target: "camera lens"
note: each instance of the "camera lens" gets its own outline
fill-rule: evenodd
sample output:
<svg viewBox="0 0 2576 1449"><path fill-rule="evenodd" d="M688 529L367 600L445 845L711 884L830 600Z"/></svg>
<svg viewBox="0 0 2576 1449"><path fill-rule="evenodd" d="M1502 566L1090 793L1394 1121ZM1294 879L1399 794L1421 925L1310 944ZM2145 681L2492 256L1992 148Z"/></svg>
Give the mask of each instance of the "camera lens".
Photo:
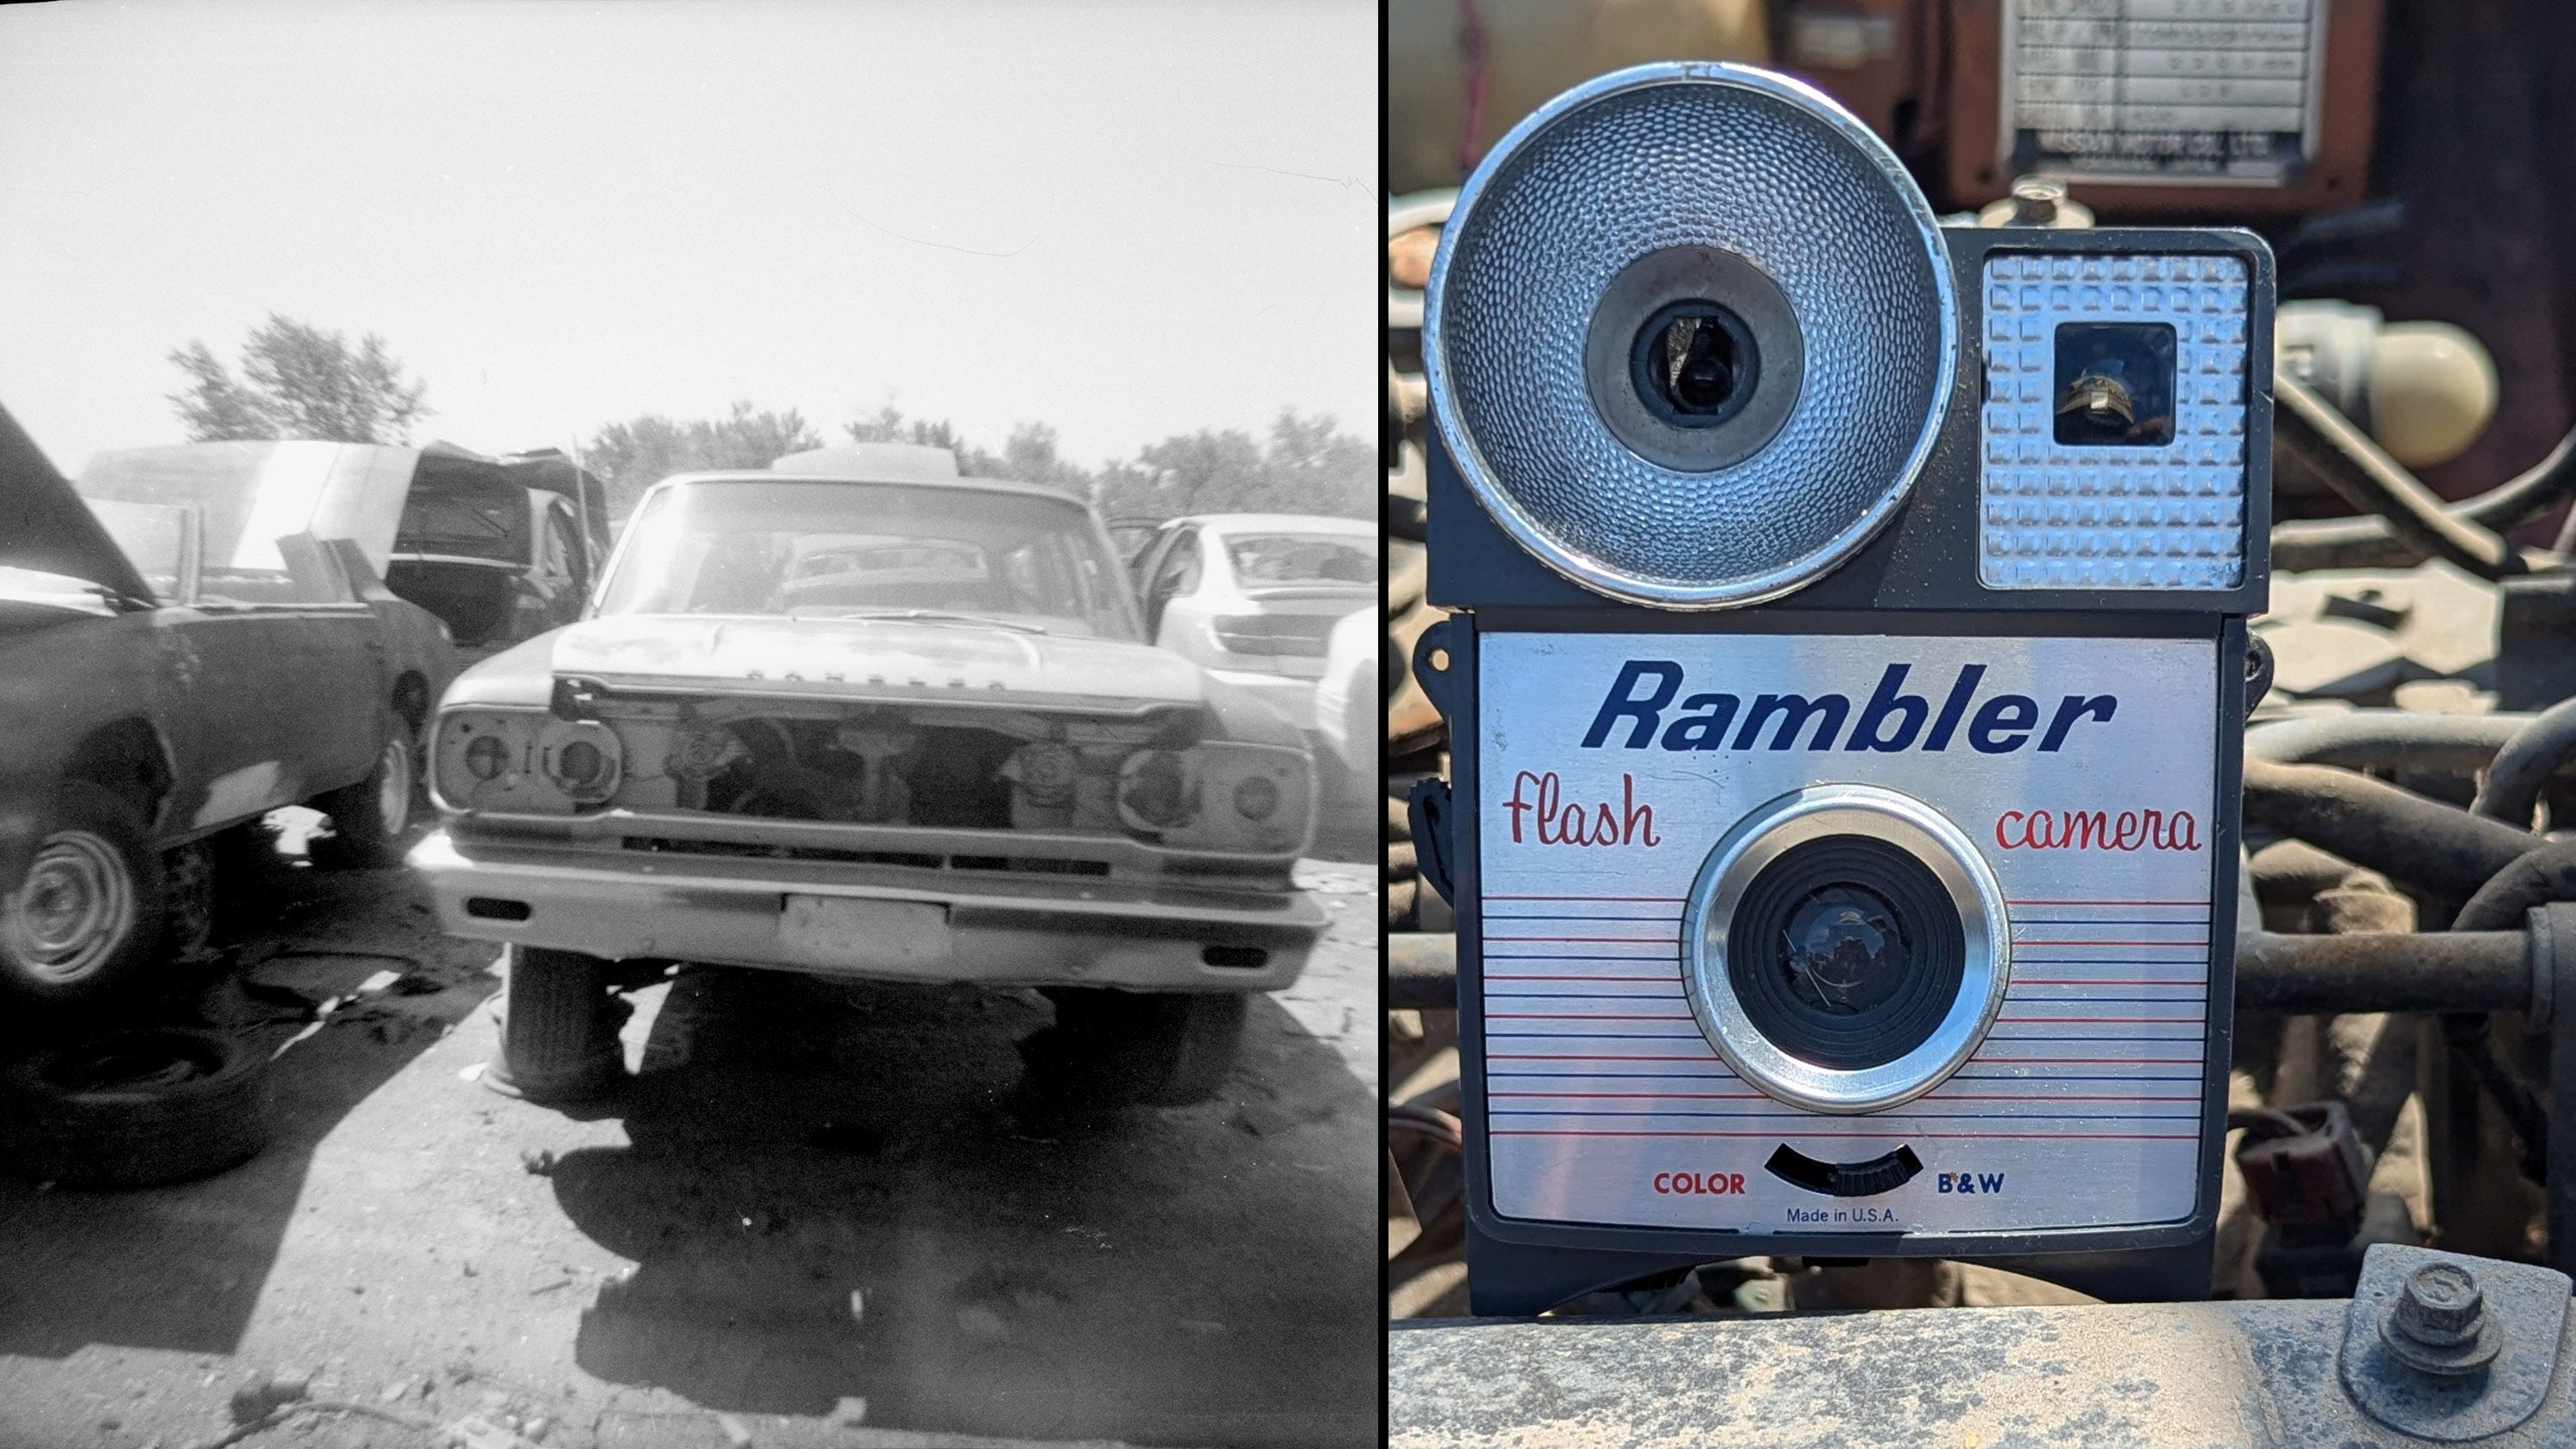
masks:
<svg viewBox="0 0 2576 1449"><path fill-rule="evenodd" d="M1965 934L1956 906L1928 865L1896 844L1869 835L1839 834L1810 840L1784 851L1752 877L1728 927L1727 975L1752 1027L1782 1051L1815 1065L1840 1070L1864 1069L1894 1061L1927 1041L1950 1013L1965 974Z"/></svg>
<svg viewBox="0 0 2576 1449"><path fill-rule="evenodd" d="M1891 998L1902 983L1911 957L1894 909L1881 894L1856 884L1833 884L1812 890L1791 908L1782 941L1782 970L1793 995L1819 1010L1851 1014L1864 1013Z"/></svg>
<svg viewBox="0 0 2576 1449"><path fill-rule="evenodd" d="M1649 411L1667 424L1688 428L1714 427L1736 417L1750 400L1759 372L1759 352L1747 324L1730 309L1710 301L1682 301L1657 310L1637 334L1631 349L1631 379Z"/></svg>

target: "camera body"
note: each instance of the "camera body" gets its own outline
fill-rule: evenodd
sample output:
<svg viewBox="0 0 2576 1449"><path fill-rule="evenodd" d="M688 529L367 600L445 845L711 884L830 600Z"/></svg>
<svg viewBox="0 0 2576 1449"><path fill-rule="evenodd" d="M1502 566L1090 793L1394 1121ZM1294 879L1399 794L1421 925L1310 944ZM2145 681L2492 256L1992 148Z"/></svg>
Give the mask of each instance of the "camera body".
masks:
<svg viewBox="0 0 2576 1449"><path fill-rule="evenodd" d="M1437 690L1449 715L1471 1290L1477 1312L1523 1313L1656 1271L1745 1256L1970 1258L2122 1299L2205 1295L2224 1133L2248 617L2266 595L2272 262L2259 238L2233 230L1943 228L1878 141L1819 94L1769 73L1695 62L1607 75L1536 112L1479 168L1450 220L1428 297L1430 599L1460 611L1438 634Z"/></svg>

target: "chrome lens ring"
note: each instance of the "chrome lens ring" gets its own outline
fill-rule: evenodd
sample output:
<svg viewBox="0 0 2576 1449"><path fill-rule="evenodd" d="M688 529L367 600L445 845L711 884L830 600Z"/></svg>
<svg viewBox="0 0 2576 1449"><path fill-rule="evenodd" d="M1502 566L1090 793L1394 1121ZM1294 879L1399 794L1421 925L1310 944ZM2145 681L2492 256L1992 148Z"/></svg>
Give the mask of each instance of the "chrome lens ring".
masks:
<svg viewBox="0 0 2576 1449"><path fill-rule="evenodd" d="M1685 994L1702 1033L1740 1077L1779 1101L1811 1111L1858 1114L1897 1106L1933 1089L1976 1053L1999 1011L2010 980L2009 919L2001 887L1968 836L1929 805L1897 792L1873 786L1841 784L1810 787L1784 794L1755 809L1717 842L1694 881L1681 923ZM1890 1062L1856 1069L1832 1069L1794 1055L1760 1031L1731 979L1728 958L1730 927L1747 891L1765 868L1798 846L1839 836L1861 836L1896 846L1928 869L1957 915L1965 955L1956 993L1928 1037Z"/></svg>
<svg viewBox="0 0 2576 1449"><path fill-rule="evenodd" d="M1557 98L1517 125L1468 181L1444 230L1425 303L1423 355L1435 423L1463 482L1501 529L1548 567L1595 594L1675 610L1732 607L1779 597L1815 580L1862 548L1898 510L1930 453L1949 400L1960 337L1950 260L1929 204L1885 144L1822 93L1781 75L1723 63L1645 65L1603 76ZM1762 369L1742 414L1700 435L1643 421L1601 398L1632 387L1608 364L1694 271L1719 290L1711 296L1761 341ZM1802 357L1773 345L1786 316ZM1606 308L1620 325L1595 329Z"/></svg>

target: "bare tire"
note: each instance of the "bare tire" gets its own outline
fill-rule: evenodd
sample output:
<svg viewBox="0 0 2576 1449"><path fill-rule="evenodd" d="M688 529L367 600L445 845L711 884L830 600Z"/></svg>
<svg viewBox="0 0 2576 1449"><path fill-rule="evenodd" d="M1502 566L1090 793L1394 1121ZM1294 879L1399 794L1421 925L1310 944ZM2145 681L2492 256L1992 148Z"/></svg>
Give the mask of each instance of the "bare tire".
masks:
<svg viewBox="0 0 2576 1449"><path fill-rule="evenodd" d="M617 1030L625 1014L623 1001L609 992L612 964L599 958L566 951L513 945L508 948L507 983L500 1056L487 1071L485 1081L500 1091L538 1101L575 1101L598 1097L615 1089L626 1077Z"/></svg>
<svg viewBox="0 0 2576 1449"><path fill-rule="evenodd" d="M393 866L401 864L417 793L419 746L408 726L397 717L387 717L376 761L366 778L318 798L314 806L330 817L333 833L312 843L311 854L317 864L347 867Z"/></svg>
<svg viewBox="0 0 2576 1449"><path fill-rule="evenodd" d="M5 1078L11 1109L12 1167L26 1175L66 1186L132 1188L189 1180L224 1170L258 1153L268 1141L268 1056L253 1045L215 1031L188 1028L125 1029L39 1048L6 1067Z"/></svg>
<svg viewBox="0 0 2576 1449"><path fill-rule="evenodd" d="M1138 993L1086 988L1058 988L1046 992L1056 1006L1056 1022L1020 1045L1034 1090L1091 1105L1187 1105L1212 1097L1230 1075L1239 1050L1249 999L1236 993Z"/></svg>
<svg viewBox="0 0 2576 1449"><path fill-rule="evenodd" d="M163 941L165 918L163 861L139 809L111 790L88 782L70 781L60 787L25 876L14 895L0 897L0 985L19 999L58 1005L92 1005L124 996L148 981Z"/></svg>

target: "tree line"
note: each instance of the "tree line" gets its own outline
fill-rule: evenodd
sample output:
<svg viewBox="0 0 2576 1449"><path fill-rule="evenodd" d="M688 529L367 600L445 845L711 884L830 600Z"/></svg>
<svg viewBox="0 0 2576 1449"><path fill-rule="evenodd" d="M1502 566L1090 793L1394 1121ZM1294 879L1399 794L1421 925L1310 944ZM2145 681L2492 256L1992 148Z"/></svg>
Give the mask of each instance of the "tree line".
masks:
<svg viewBox="0 0 2576 1449"><path fill-rule="evenodd" d="M1283 408L1261 438L1237 428L1178 434L1092 468L1063 456L1057 431L1045 423L1020 423L994 450L964 437L950 422L909 416L889 403L840 425L838 432L852 442L904 442L949 448L964 474L1056 487L1093 503L1107 518L1164 518L1210 512L1287 512L1375 518L1379 485L1376 450L1326 417ZM191 441L288 438L407 445L414 423L429 415L425 382L407 377L382 337L369 333L352 346L346 335L274 314L243 343L239 378L200 340L169 354L187 384L170 396ZM580 462L607 483L611 516L622 517L645 487L675 472L760 467L783 455L832 442L795 410L766 410L743 399L723 417L690 419L645 415L599 427L584 444Z"/></svg>

